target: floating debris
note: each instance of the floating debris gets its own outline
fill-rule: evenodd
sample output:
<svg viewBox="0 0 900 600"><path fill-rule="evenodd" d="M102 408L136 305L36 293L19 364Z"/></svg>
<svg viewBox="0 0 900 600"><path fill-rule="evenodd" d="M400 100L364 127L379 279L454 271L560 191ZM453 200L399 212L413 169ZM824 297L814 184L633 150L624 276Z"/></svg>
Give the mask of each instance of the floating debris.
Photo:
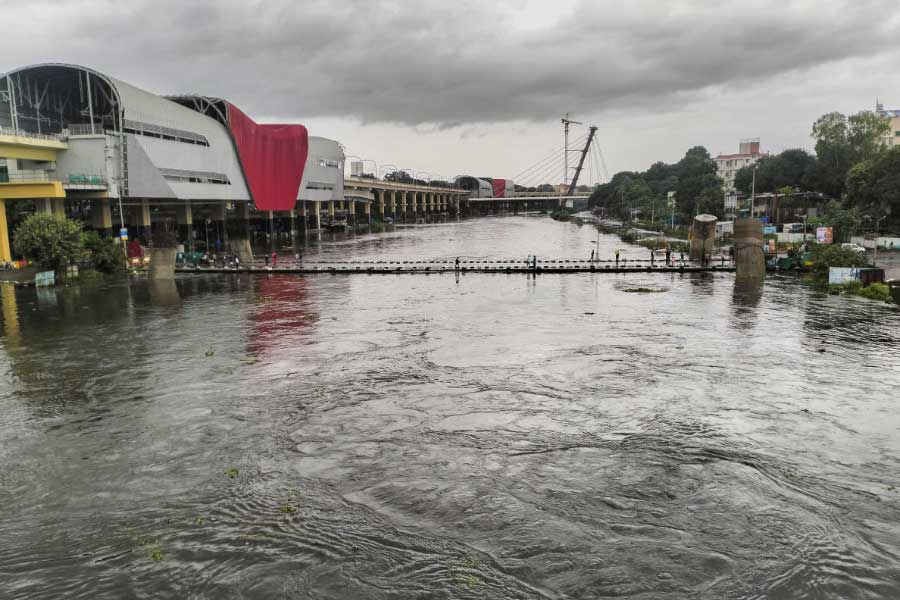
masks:
<svg viewBox="0 0 900 600"><path fill-rule="evenodd" d="M236 468L229 468L224 471L224 474L228 476L231 479L235 479L239 474L239 470Z"/></svg>

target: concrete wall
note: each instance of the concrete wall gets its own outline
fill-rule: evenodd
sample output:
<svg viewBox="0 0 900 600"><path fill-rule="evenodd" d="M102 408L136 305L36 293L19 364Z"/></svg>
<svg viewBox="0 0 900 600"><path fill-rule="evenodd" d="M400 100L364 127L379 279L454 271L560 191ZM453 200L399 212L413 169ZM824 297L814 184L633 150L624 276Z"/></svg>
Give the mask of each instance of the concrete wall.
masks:
<svg viewBox="0 0 900 600"><path fill-rule="evenodd" d="M208 146L135 134L129 141L137 144L153 165L159 168L224 174L231 184L209 184L172 181L168 184L177 198L191 200L215 199L222 200L249 200L249 195L231 137L225 126L214 119L159 96L149 93L117 80L112 80L121 97L126 121L134 121L186 131L203 136L209 142ZM129 188L131 188L131 166L129 165ZM131 195L138 195L130 189Z"/></svg>
<svg viewBox="0 0 900 600"><path fill-rule="evenodd" d="M118 189L116 183L119 176L120 165L119 156L119 139L115 136L102 135L70 136L68 140L68 150L58 153L56 176L65 184L68 180L70 175L98 175L102 177L107 186L109 197L118 197Z"/></svg>
<svg viewBox="0 0 900 600"><path fill-rule="evenodd" d="M309 136L309 151L298 195L298 200L317 201L344 200L344 173L343 166L345 158L342 148L338 142L321 137Z"/></svg>
<svg viewBox="0 0 900 600"><path fill-rule="evenodd" d="M900 237L879 237L877 240L877 244L879 248L892 248L900 250ZM851 237L851 242L870 249L875 247L876 240L867 240L861 236Z"/></svg>

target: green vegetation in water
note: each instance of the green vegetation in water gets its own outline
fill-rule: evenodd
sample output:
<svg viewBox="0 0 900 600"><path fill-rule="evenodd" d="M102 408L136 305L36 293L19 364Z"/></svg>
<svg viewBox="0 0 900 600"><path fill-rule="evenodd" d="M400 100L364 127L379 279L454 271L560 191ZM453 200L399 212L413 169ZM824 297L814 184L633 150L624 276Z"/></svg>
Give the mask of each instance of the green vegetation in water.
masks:
<svg viewBox="0 0 900 600"><path fill-rule="evenodd" d="M448 565L448 569L457 583L470 588L482 587L484 582L477 572L479 564L476 557L467 554L462 560L456 561L451 561Z"/></svg>
<svg viewBox="0 0 900 600"><path fill-rule="evenodd" d="M889 303L893 302L889 287L885 284L881 283L873 283L864 288L860 281L850 281L842 284L834 284L828 285L827 290L829 294L836 295L844 294L857 295L872 300Z"/></svg>
<svg viewBox="0 0 900 600"><path fill-rule="evenodd" d="M623 291L627 293L659 293L666 292L666 289L660 289L641 287L635 288L625 288Z"/></svg>
<svg viewBox="0 0 900 600"><path fill-rule="evenodd" d="M153 550L150 554L150 558L155 562L158 562L162 560L163 560L164 556L163 551L162 553L161 549L155 549L157 550Z"/></svg>
<svg viewBox="0 0 900 600"><path fill-rule="evenodd" d="M297 509L294 505L289 503L285 503L279 507L279 511L283 514L291 514L296 513Z"/></svg>
<svg viewBox="0 0 900 600"><path fill-rule="evenodd" d="M212 357L215 355L215 351L210 347L205 353L205 356L208 358Z"/></svg>
<svg viewBox="0 0 900 600"><path fill-rule="evenodd" d="M224 474L230 478L230 479L234 479L238 477L240 471L236 468L229 468L224 471Z"/></svg>
<svg viewBox="0 0 900 600"><path fill-rule="evenodd" d="M198 526L202 526L206 524L208 520L208 518L203 516L198 516L194 518L193 523L194 524Z"/></svg>

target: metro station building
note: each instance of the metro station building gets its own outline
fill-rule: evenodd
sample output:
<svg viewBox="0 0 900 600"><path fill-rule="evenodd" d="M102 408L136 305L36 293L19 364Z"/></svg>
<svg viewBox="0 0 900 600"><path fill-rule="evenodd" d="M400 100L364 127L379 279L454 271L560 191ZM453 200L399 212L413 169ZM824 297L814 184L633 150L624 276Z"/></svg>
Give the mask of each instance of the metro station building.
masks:
<svg viewBox="0 0 900 600"><path fill-rule="evenodd" d="M303 227L312 216L317 224L324 202L331 206L344 201L343 150L336 141L310 136L302 124L259 124L225 99L191 95L161 97L85 67L62 64L45 64L20 68L0 76L0 262L11 260L10 236L16 224L36 210L79 219L105 236L117 235L124 228L132 238L146 239L154 222L176 223L180 241L191 246L227 240L231 223L265 234L273 230L276 220L285 228Z"/></svg>

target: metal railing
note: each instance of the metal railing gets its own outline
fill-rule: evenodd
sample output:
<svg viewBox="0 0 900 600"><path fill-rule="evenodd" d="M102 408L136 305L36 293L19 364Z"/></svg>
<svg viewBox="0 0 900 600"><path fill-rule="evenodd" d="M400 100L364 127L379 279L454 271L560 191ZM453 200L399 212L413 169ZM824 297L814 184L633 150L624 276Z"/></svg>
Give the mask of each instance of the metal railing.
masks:
<svg viewBox="0 0 900 600"><path fill-rule="evenodd" d="M16 136L35 139L41 139L55 141L63 141L64 139L63 134L53 133L47 133L49 134L31 132L20 129L16 130L9 127L0 126L0 135Z"/></svg>
<svg viewBox="0 0 900 600"><path fill-rule="evenodd" d="M80 185L103 186L107 186L107 181L102 175L96 174L69 174L63 181L64 185Z"/></svg>
<svg viewBox="0 0 900 600"><path fill-rule="evenodd" d="M92 125L88 123L89 124L70 124L65 127L69 135L101 135L105 133L105 129L102 123L94 123L92 132Z"/></svg>
<svg viewBox="0 0 900 600"><path fill-rule="evenodd" d="M41 171L18 171L11 173L0 173L0 183L8 183L12 184L27 183L47 183L59 180L51 177L47 172Z"/></svg>

